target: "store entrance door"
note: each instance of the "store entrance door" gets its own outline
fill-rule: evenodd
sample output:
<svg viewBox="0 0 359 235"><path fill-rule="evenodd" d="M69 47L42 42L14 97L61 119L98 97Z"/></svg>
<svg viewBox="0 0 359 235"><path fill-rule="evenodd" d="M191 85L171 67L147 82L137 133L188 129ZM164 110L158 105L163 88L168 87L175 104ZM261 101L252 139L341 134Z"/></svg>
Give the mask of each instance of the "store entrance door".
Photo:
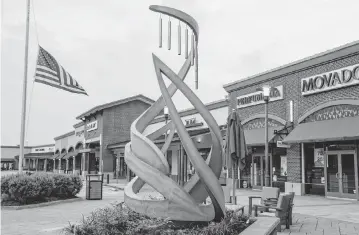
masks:
<svg viewBox="0 0 359 235"><path fill-rule="evenodd" d="M327 196L353 199L357 199L356 186L357 173L356 170L356 155L355 151L327 151L327 162L326 173L327 177L326 181L327 185Z"/></svg>
<svg viewBox="0 0 359 235"><path fill-rule="evenodd" d="M263 174L265 169L265 162L264 156L257 156L253 155L252 158L252 175L253 189L257 189L261 190L264 185L264 177L265 175Z"/></svg>

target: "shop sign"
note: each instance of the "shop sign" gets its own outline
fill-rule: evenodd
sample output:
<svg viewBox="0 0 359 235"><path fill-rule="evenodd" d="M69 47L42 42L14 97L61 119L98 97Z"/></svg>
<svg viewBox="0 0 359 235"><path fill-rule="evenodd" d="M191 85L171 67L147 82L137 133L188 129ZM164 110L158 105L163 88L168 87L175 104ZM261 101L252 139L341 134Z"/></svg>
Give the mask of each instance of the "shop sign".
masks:
<svg viewBox="0 0 359 235"><path fill-rule="evenodd" d="M201 123L198 123L196 120L196 118L192 118L185 120L185 127L187 128L192 127L201 126L203 125L202 121Z"/></svg>
<svg viewBox="0 0 359 235"><path fill-rule="evenodd" d="M303 96L331 90L335 89L339 89L348 86L359 85L359 64L355 64L357 65L350 66L337 70L310 77L304 78L301 81L301 92Z"/></svg>
<svg viewBox="0 0 359 235"><path fill-rule="evenodd" d="M281 141L277 141L277 147L280 148L290 148L290 145L286 144L285 144Z"/></svg>
<svg viewBox="0 0 359 235"><path fill-rule="evenodd" d="M315 149L314 150L314 167L324 167L324 160L325 152L323 148L317 148Z"/></svg>
<svg viewBox="0 0 359 235"><path fill-rule="evenodd" d="M98 121L97 120L90 123L87 124L86 128L87 132L92 131L97 129L97 125Z"/></svg>
<svg viewBox="0 0 359 235"><path fill-rule="evenodd" d="M35 148L31 150L31 153L41 153L50 152L54 152L54 147L38 147L40 148Z"/></svg>
<svg viewBox="0 0 359 235"><path fill-rule="evenodd" d="M264 103L264 99L263 92L261 91L257 91L259 92L256 92L240 96L237 99L237 108L242 108L255 105L262 104ZM283 99L283 85L272 88L270 95L269 102L275 101Z"/></svg>
<svg viewBox="0 0 359 235"><path fill-rule="evenodd" d="M84 130L83 130L76 132L75 135L80 137L84 132Z"/></svg>

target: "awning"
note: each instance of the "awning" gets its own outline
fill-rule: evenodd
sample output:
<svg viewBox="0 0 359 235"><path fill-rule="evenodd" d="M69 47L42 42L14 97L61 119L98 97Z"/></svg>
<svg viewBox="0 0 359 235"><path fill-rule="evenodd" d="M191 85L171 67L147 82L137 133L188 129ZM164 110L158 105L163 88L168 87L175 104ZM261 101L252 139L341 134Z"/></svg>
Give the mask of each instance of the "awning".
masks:
<svg viewBox="0 0 359 235"><path fill-rule="evenodd" d="M334 141L341 140L348 140L359 139L359 116L355 117L350 117L331 120L311 122L299 124L283 141L285 143L291 143L314 142Z"/></svg>
<svg viewBox="0 0 359 235"><path fill-rule="evenodd" d="M76 151L70 152L66 154L63 158L63 159L67 159L71 157L76 156L78 153L77 149Z"/></svg>
<svg viewBox="0 0 359 235"><path fill-rule="evenodd" d="M260 128L258 129L244 130L245 140L247 146L260 146L265 144L265 128ZM269 127L268 130L268 142L270 142L275 136L274 131L277 130L277 131L282 129L284 127L282 126L279 126L275 127Z"/></svg>
<svg viewBox="0 0 359 235"><path fill-rule="evenodd" d="M57 159L61 159L68 153L61 153L58 157L54 158Z"/></svg>

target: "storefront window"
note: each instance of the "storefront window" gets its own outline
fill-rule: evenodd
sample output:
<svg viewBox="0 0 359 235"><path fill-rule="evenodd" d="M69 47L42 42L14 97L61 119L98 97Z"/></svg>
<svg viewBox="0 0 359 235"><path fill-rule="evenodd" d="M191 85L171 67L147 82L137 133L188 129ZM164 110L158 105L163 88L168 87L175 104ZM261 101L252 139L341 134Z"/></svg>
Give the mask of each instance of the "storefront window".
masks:
<svg viewBox="0 0 359 235"><path fill-rule="evenodd" d="M305 167L305 194L319 195L324 196L325 194L325 187L324 182L325 184L324 173L324 162L325 152L324 145L319 143L313 144L304 144Z"/></svg>

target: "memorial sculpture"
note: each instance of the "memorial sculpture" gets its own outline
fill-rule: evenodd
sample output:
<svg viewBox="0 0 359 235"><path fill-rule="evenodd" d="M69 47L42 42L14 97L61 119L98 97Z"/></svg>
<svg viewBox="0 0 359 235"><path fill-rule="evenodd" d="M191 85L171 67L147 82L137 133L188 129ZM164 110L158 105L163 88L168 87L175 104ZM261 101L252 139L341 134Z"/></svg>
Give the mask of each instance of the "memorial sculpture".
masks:
<svg viewBox="0 0 359 235"><path fill-rule="evenodd" d="M181 27L185 24L185 47L184 54L185 62L177 75L153 53L153 60L158 82L162 95L156 102L133 122L131 126L131 141L125 146L125 160L127 165L136 175L124 189L125 203L129 208L139 213L154 217L166 218L176 221L220 221L225 215L225 203L223 191L218 180L222 169L222 157L221 150L222 136L217 123L205 106L188 86L183 82L191 67L195 67L196 90L198 86L198 41L199 37L198 24L190 15L175 9L163 6L151 5L150 10L161 14L159 23L160 33L160 40L159 47L162 48L162 16L166 14L169 18L168 27L168 49L171 50L171 18L178 19L178 55L181 55ZM186 129L171 98L178 89L189 100L208 125L212 139L211 150L206 160L202 158ZM169 166L164 154L170 145L175 132L179 135L183 146L196 172L194 176L182 187L169 177ZM171 117L169 122L157 130L151 133L145 133L146 128L159 113L167 106ZM148 184L164 196L164 200L148 200L136 195L144 184ZM169 135L161 149L157 147L153 141L165 133ZM192 30L191 41L191 49L188 53L188 32ZM163 77L167 77L171 83L167 89ZM209 196L212 201L209 205L204 203Z"/></svg>

